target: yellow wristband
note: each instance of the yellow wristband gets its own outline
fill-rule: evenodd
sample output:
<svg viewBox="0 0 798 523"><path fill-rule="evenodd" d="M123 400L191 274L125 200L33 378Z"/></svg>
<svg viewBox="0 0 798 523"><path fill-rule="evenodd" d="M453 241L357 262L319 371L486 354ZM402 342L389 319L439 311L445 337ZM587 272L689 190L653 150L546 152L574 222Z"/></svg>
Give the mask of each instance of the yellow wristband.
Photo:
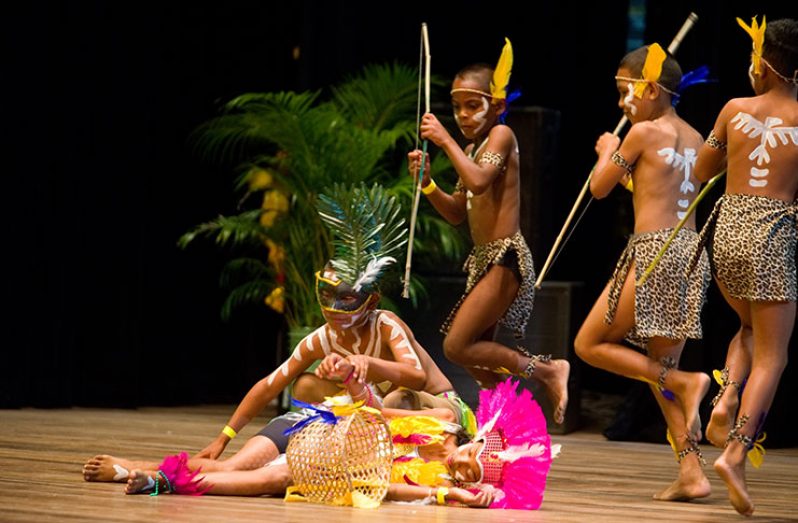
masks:
<svg viewBox="0 0 798 523"><path fill-rule="evenodd" d="M436 496L437 500L437 504L441 505L445 505L446 503L445 496L448 494L449 490L447 487L439 487L437 490Z"/></svg>
<svg viewBox="0 0 798 523"><path fill-rule="evenodd" d="M231 440L235 438L237 436L237 432L231 427L227 425L222 429L222 433L228 436Z"/></svg>
<svg viewBox="0 0 798 523"><path fill-rule="evenodd" d="M437 189L437 186L435 182L432 178L430 178L430 182L427 186L423 186L421 189L424 194L427 195L431 194L433 192Z"/></svg>

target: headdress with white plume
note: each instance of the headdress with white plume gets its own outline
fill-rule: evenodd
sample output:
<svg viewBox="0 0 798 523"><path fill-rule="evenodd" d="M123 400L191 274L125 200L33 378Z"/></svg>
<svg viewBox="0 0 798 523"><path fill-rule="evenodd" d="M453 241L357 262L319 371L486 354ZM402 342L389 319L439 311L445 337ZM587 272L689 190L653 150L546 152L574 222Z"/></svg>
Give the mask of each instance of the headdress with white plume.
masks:
<svg viewBox="0 0 798 523"><path fill-rule="evenodd" d="M335 280L347 283L356 292L370 293L376 291L378 281L387 267L397 260L393 257L406 243L406 230L399 205L395 197L389 195L381 185L374 184L370 189L363 184L351 186L336 184L324 194L319 195L316 206L320 217L333 236L334 255L330 263L335 272Z"/></svg>

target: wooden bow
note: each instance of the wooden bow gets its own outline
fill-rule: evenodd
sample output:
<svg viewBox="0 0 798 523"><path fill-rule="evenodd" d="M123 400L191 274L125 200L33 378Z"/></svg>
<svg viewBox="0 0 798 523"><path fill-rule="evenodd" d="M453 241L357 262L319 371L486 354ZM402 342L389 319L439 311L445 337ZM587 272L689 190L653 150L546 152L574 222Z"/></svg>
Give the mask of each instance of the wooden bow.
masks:
<svg viewBox="0 0 798 523"><path fill-rule="evenodd" d="M421 186L427 154L428 140L424 139L422 145L422 152L420 168L415 181L413 204L410 221L408 243L402 297L409 298L409 289L415 228L420 200ZM418 113L420 113L420 99L422 70L422 62L424 67L424 74L425 113L430 113L430 92L431 58L427 24L422 22L421 33L423 55L420 56L419 69L419 94ZM416 148L418 148L419 126L421 115L417 114Z"/></svg>

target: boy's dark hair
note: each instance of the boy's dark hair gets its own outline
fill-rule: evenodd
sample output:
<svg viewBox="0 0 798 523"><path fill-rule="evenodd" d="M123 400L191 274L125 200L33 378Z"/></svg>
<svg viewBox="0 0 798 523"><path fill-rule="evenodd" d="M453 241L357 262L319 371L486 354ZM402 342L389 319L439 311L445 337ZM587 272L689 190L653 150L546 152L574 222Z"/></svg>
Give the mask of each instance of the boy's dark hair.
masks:
<svg viewBox="0 0 798 523"><path fill-rule="evenodd" d="M466 66L455 75L455 78L467 79L475 81L479 83L481 89L490 92L490 83L492 79L494 68L490 65L486 63L477 63Z"/></svg>
<svg viewBox="0 0 798 523"><path fill-rule="evenodd" d="M676 92L681 81L682 75L682 70L678 63L672 55L665 50L667 56L662 65L662 69L658 83L670 91ZM622 58L618 67L626 69L635 77L642 77L642 71L648 52L648 46L643 46L629 53Z"/></svg>
<svg viewBox="0 0 798 523"><path fill-rule="evenodd" d="M796 70L798 70L798 21L791 19L782 19L767 23L762 53L765 60L780 74L788 78L795 78Z"/></svg>

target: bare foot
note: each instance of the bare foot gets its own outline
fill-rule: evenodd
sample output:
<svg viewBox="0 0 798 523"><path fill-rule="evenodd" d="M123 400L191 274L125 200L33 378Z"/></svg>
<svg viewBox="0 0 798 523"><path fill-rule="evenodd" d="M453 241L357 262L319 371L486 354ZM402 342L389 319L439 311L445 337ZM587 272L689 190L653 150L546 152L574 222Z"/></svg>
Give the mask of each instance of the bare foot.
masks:
<svg viewBox="0 0 798 523"><path fill-rule="evenodd" d="M157 469L158 464L138 461L131 461L119 458L109 455L97 455L86 461L83 467L82 472L85 481L110 482L123 482L127 481L130 471L134 469Z"/></svg>
<svg viewBox="0 0 798 523"><path fill-rule="evenodd" d="M688 423L688 430L691 437L697 441L701 440L701 422L699 414L699 408L702 400L709 390L710 382L710 376L700 372L684 372L683 388L676 393L680 401L683 411L685 419Z"/></svg>
<svg viewBox="0 0 798 523"><path fill-rule="evenodd" d="M726 438L733 426L734 418L735 420L738 404L737 396L733 394L727 401L724 395L713 409L710 420L707 427L706 436L712 445L719 448L724 448L726 443Z"/></svg>
<svg viewBox="0 0 798 523"><path fill-rule="evenodd" d="M692 478L687 478L679 477L665 489L653 496L653 499L663 501L688 501L709 496L711 493L711 486L707 478L701 472L700 476Z"/></svg>
<svg viewBox="0 0 798 523"><path fill-rule="evenodd" d="M537 379L544 385L546 389L547 396L551 402L554 421L558 424L564 423L564 418L568 403L568 382L570 371L570 365L568 361L564 359L554 359L545 365L545 372L540 374L537 372L532 376ZM544 366L539 363L538 371Z"/></svg>
<svg viewBox="0 0 798 523"><path fill-rule="evenodd" d="M714 468L726 485L728 489L730 502L737 512L746 516L751 516L754 511L754 505L747 491L745 479L745 463L744 459L739 465L733 465L727 461L724 452L714 463Z"/></svg>
<svg viewBox="0 0 798 523"><path fill-rule="evenodd" d="M135 470L130 473L125 490L125 494L141 494L154 490L157 479L157 472L154 471L146 472L139 470Z"/></svg>

